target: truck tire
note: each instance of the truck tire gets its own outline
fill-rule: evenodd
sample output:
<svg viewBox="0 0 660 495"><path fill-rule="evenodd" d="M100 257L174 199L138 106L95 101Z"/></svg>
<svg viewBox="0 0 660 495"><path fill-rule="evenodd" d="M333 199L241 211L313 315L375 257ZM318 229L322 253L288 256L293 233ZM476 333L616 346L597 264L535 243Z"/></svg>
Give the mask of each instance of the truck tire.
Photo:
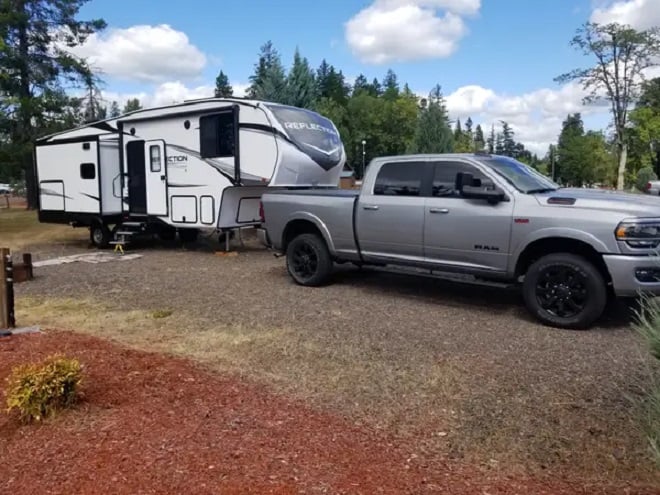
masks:
<svg viewBox="0 0 660 495"><path fill-rule="evenodd" d="M288 245L286 253L286 263L288 272L295 282L300 285L307 286L319 286L324 284L328 279L332 271L333 263L325 241L316 234L301 234L294 238Z"/></svg>
<svg viewBox="0 0 660 495"><path fill-rule="evenodd" d="M89 227L90 233L90 240L93 245L100 249L104 249L108 247L112 236L111 232L105 224L99 222L95 222Z"/></svg>
<svg viewBox="0 0 660 495"><path fill-rule="evenodd" d="M523 283L523 296L527 307L532 314L543 323L550 326L569 329L587 329L603 314L607 300L607 289L605 280L595 265L583 257L568 253L556 253L543 256L529 267Z"/></svg>

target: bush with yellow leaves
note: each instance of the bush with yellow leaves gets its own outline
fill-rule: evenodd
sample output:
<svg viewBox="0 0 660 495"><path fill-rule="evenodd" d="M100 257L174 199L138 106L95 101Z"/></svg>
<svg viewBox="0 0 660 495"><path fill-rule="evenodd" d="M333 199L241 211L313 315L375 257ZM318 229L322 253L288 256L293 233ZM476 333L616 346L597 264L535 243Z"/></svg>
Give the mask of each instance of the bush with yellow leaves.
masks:
<svg viewBox="0 0 660 495"><path fill-rule="evenodd" d="M54 355L39 363L22 364L12 369L12 373L7 379L8 385L6 393L8 412L18 409L22 421L39 421L51 416L60 410L70 407L75 402L82 377L82 367L78 360L64 357L60 355Z"/></svg>

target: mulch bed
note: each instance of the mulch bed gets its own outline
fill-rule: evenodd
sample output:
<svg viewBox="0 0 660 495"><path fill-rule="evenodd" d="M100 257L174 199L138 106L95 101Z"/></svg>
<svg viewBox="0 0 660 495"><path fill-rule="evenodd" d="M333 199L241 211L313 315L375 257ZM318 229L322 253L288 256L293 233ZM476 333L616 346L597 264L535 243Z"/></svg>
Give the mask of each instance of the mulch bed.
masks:
<svg viewBox="0 0 660 495"><path fill-rule="evenodd" d="M373 494L377 493L534 494L659 493L654 488L598 487L562 480L539 480L488 473L469 466L418 457L406 444L347 420L311 409L300 402L276 395L260 386L211 373L186 360L126 349L106 341L69 332L52 331L0 339L0 379L4 379L15 364L44 358L57 351L80 359L85 368L84 397L77 407L41 424L22 425L14 415L0 415L0 492L18 495L23 493L132 494L181 493L252 493L265 494L330 493Z"/></svg>

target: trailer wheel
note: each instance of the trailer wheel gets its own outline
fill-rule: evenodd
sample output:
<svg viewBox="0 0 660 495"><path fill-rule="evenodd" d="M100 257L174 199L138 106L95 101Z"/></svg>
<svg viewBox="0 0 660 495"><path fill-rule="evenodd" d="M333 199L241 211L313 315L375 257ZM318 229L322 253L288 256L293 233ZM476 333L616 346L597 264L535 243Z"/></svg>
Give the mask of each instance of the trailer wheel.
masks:
<svg viewBox="0 0 660 495"><path fill-rule="evenodd" d="M90 226L90 240L93 245L100 249L103 249L108 247L112 236L111 232L105 224L97 222Z"/></svg>
<svg viewBox="0 0 660 495"><path fill-rule="evenodd" d="M304 286L319 286L324 284L328 279L332 271L333 266L333 262L326 244L322 238L315 234L306 234L297 235L289 244L286 251L287 267L288 272L295 282Z"/></svg>
<svg viewBox="0 0 660 495"><path fill-rule="evenodd" d="M163 227L158 231L158 235L161 240L166 242L170 241L174 241L176 237L176 231L174 228L168 227Z"/></svg>
<svg viewBox="0 0 660 495"><path fill-rule="evenodd" d="M523 287L524 300L531 313L544 324L555 327L571 329L587 329L603 314L607 301L607 287L603 276L592 262L580 256L567 253L556 253L544 256L530 266L525 276Z"/></svg>

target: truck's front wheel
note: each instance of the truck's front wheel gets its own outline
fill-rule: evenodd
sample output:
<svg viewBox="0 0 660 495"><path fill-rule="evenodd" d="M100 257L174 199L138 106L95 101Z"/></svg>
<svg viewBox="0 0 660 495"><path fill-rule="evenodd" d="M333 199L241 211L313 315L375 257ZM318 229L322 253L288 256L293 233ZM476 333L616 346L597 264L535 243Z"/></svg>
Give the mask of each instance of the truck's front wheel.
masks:
<svg viewBox="0 0 660 495"><path fill-rule="evenodd" d="M326 282L332 272L333 262L324 240L317 235L313 234L301 234L294 238L289 244L287 248L287 269L290 275L297 284L308 286L319 286Z"/></svg>
<svg viewBox="0 0 660 495"><path fill-rule="evenodd" d="M556 253L544 256L531 265L526 273L523 288L524 300L531 313L543 323L560 328L585 329L592 325L603 313L607 300L607 290L605 280L595 265L583 257L567 253Z"/></svg>

